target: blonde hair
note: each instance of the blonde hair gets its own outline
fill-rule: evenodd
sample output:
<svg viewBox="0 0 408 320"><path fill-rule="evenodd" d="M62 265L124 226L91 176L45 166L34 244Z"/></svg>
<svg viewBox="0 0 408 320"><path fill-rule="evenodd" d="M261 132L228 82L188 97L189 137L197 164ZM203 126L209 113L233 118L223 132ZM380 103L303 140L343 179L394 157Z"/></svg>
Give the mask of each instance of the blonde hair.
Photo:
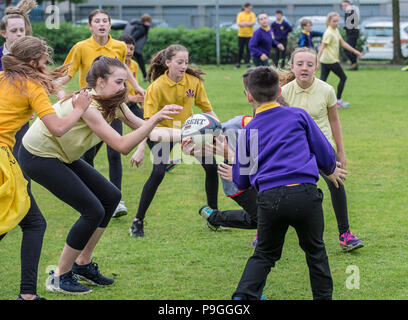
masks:
<svg viewBox="0 0 408 320"><path fill-rule="evenodd" d="M69 65L64 65L51 72L45 71L38 67L39 62L46 54L49 62L53 62L51 56L53 51L51 47L49 47L45 40L31 36L25 36L16 40L10 48L10 54L3 56L2 60L4 72L3 76L1 80L5 79L15 86L16 88L20 88L20 94L23 90L27 80L34 82L42 86L46 90L48 95L56 94L60 88L54 82L54 80L66 75ZM17 83L21 86L19 87Z"/></svg>
<svg viewBox="0 0 408 320"><path fill-rule="evenodd" d="M292 65L293 65L294 61L294 57L297 56L295 55L302 52L309 53L313 54L316 58L316 65L317 63L317 54L315 50L311 48L305 47L298 47L292 52L290 60Z"/></svg>
<svg viewBox="0 0 408 320"><path fill-rule="evenodd" d="M340 17L340 15L336 12L331 12L327 15L326 22L326 27L328 27L331 21L335 16Z"/></svg>

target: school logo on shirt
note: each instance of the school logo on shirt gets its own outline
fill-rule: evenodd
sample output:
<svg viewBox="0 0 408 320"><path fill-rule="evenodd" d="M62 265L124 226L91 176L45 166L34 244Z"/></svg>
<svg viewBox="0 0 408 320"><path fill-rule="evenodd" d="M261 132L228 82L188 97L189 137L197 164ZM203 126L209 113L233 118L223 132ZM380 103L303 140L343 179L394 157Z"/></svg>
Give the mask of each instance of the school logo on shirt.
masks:
<svg viewBox="0 0 408 320"><path fill-rule="evenodd" d="M193 98L194 96L194 90L188 89L190 90L186 91L186 94L188 98Z"/></svg>

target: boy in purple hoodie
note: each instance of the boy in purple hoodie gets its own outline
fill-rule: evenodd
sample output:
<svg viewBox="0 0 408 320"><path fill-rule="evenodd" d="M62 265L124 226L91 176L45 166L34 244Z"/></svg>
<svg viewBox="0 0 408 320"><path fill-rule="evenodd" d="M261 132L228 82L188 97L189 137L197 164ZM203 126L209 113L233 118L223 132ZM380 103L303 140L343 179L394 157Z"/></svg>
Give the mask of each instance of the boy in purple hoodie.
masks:
<svg viewBox="0 0 408 320"><path fill-rule="evenodd" d="M332 299L333 284L323 238L324 223L322 205L323 195L316 185L319 178L319 169L323 171L336 186L342 184L347 172L337 166L335 154L332 147L324 135L307 112L300 108L280 106L276 101L280 94L279 75L269 67L259 67L247 71L243 77L247 98L254 111L254 118L241 132L238 138L233 169L233 181L239 189L255 188L258 193L258 243L253 255L249 259L237 288L232 296L234 300L260 299L268 275L271 269L280 258L285 236L289 226L294 227L298 235L300 247L304 250L309 269L311 286L314 299Z"/></svg>
<svg viewBox="0 0 408 320"><path fill-rule="evenodd" d="M257 18L260 26L254 33L249 42L249 47L253 62L255 66L268 66L269 64L270 53L273 46L277 47L280 50L285 50L284 46L273 39L273 34L272 30L269 25L270 21L268 15L265 13L260 13Z"/></svg>
<svg viewBox="0 0 408 320"><path fill-rule="evenodd" d="M280 10L276 10L275 14L276 20L271 25L272 32L273 34L274 40L281 44L286 48L289 34L293 29L289 22L283 18L283 12ZM281 68L283 69L285 65L286 53L286 49L284 50L275 52L273 60L276 67L278 68L280 58L281 60Z"/></svg>

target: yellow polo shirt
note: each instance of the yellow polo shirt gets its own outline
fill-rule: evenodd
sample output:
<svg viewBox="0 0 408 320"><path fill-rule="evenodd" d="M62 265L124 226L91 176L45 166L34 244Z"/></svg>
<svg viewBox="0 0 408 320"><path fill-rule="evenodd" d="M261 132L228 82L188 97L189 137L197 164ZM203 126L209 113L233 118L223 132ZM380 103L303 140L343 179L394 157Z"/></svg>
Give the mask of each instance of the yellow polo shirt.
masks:
<svg viewBox="0 0 408 320"><path fill-rule="evenodd" d="M154 115L166 105L173 104L179 105L184 108L178 113L180 114L174 115L173 120L164 120L158 124L158 126L176 128L181 128L184 123L193 113L193 104L203 111L212 111L212 107L208 99L203 83L197 78L189 74L185 73L181 81L175 82L168 77L168 70L167 72L158 78L147 88L144 103L144 118L147 119Z"/></svg>
<svg viewBox="0 0 408 320"><path fill-rule="evenodd" d="M95 58L101 55L108 57L120 59L119 60L124 63L127 51L127 47L125 43L114 39L109 34L109 41L103 46L99 45L92 36L86 40L80 41L73 46L65 59L64 64L72 63L69 69L68 74L72 79L79 69L80 73L79 82L80 88L86 87L86 75L92 64Z"/></svg>
<svg viewBox="0 0 408 320"><path fill-rule="evenodd" d="M51 134L42 121L38 119L35 120L23 138L22 143L29 152L37 156L47 158L56 158L65 163L71 163L81 157L89 149L99 143L102 140L96 135L81 117L70 130L60 137L56 137ZM72 98L62 102L58 102L53 105L54 110L60 118L66 117L73 111ZM94 99L89 107L100 109L98 104ZM127 106L123 103L122 108L124 112L130 112ZM118 109L115 115L119 117L120 109ZM91 90L90 94L96 94L95 90Z"/></svg>
<svg viewBox="0 0 408 320"><path fill-rule="evenodd" d="M128 66L132 74L136 81L137 83L137 75L139 67L137 62L131 59L129 64ZM133 96L136 94L134 89L132 85L131 85L129 81L127 81L127 85L129 89L128 94L128 95Z"/></svg>
<svg viewBox="0 0 408 320"><path fill-rule="evenodd" d="M40 119L48 114L55 113L45 89L41 85L29 80L23 81L23 89L20 93L20 88L21 84L17 81L17 87L9 83L4 77L4 73L0 71L0 175L0 235L6 233L12 229L22 220L29 210L31 202L27 192L27 183L17 162L12 153L15 142L15 134L31 117L34 110Z"/></svg>
<svg viewBox="0 0 408 320"><path fill-rule="evenodd" d="M51 113L55 113L50 100L46 91L41 85L29 80L25 81L25 87L20 94L20 84L16 87L8 82L4 77L3 72L0 72L0 145L8 146L11 151L13 149L15 142L15 135L22 126L29 121L34 111L38 116L40 118Z"/></svg>
<svg viewBox="0 0 408 320"><path fill-rule="evenodd" d="M236 22L237 24L243 22L254 22L256 21L256 17L253 11L248 13L244 11L242 11L237 15ZM241 37L252 37L253 33L254 33L253 26L249 26L251 27L239 27L238 36Z"/></svg>
<svg viewBox="0 0 408 320"><path fill-rule="evenodd" d="M282 87L282 97L287 101L290 106L302 108L307 111L314 120L328 140L335 150L336 146L328 117L328 108L335 107L337 100L334 88L322 80L315 78L313 83L308 89L303 89L298 85L295 79Z"/></svg>
<svg viewBox="0 0 408 320"><path fill-rule="evenodd" d="M320 58L320 62L326 64L333 64L340 61L339 59L340 39L342 38L338 28L334 29L332 27L328 26L325 31L323 35L322 41L326 46Z"/></svg>

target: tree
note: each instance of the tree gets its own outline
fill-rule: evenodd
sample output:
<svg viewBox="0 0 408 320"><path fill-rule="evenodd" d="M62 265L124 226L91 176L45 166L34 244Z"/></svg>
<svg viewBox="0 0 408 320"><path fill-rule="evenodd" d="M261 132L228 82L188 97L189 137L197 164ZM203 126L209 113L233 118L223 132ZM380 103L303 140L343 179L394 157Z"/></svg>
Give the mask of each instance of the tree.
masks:
<svg viewBox="0 0 408 320"><path fill-rule="evenodd" d="M392 4L393 24L393 58L391 62L393 64L403 64L403 59L401 47L400 30L400 11L399 0L392 0Z"/></svg>

